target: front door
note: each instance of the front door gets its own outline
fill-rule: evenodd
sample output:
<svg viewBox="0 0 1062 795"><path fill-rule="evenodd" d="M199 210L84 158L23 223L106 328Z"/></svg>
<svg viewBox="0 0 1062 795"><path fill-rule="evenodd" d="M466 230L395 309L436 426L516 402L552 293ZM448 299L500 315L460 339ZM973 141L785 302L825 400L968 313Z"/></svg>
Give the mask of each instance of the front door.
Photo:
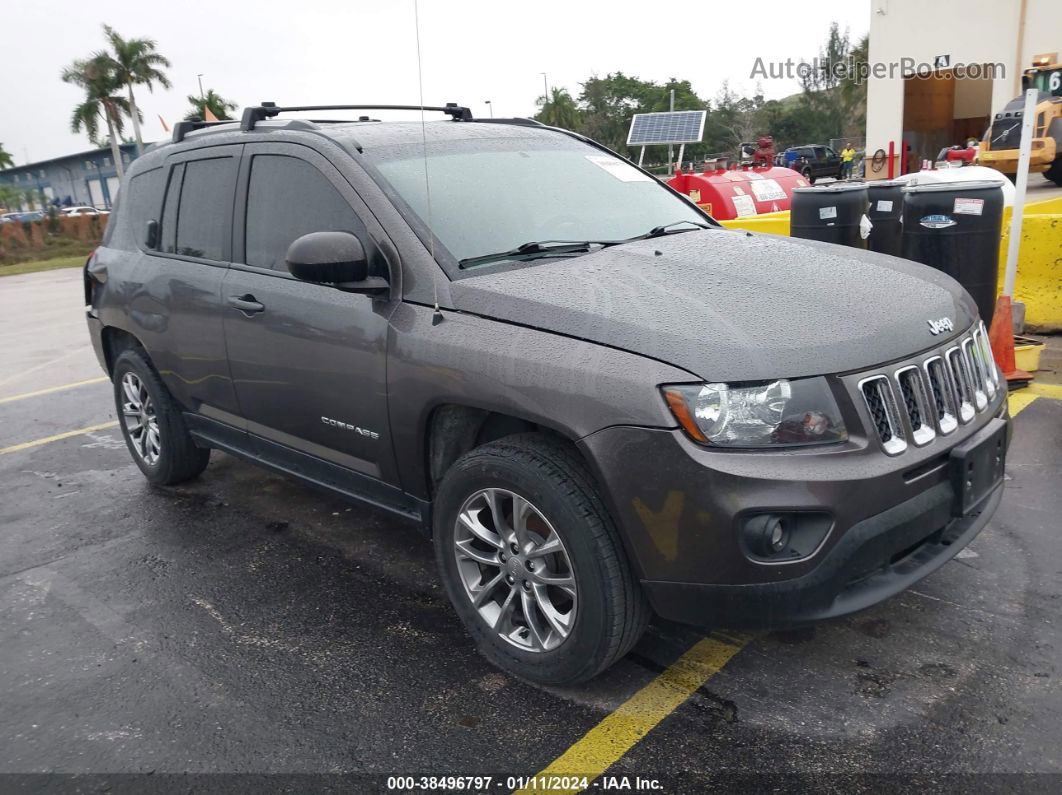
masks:
<svg viewBox="0 0 1062 795"><path fill-rule="evenodd" d="M323 156L300 144L247 144L240 171L233 264L223 285L224 325L230 369L240 410L260 454L269 455L285 448L394 484L396 480L388 422L385 369L388 316L393 306L389 301L295 279L286 269L285 254L292 241L305 234L321 231L348 231L360 236L373 267L387 269L374 241L382 240L383 232L346 179Z"/></svg>

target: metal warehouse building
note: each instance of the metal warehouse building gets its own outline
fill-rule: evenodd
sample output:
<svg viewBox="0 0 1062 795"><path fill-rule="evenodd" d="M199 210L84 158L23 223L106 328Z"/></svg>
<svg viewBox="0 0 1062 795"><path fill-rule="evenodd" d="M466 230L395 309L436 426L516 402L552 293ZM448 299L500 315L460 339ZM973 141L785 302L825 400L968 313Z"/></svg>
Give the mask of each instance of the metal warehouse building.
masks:
<svg viewBox="0 0 1062 795"><path fill-rule="evenodd" d="M109 209L117 195L119 184L111 149L106 147L0 170L0 184L13 186L24 193L31 192L36 196L31 205L28 198L23 201L22 209L37 209L57 199L64 205L90 205L100 209ZM120 145L123 164L128 165L137 155L135 143Z"/></svg>
<svg viewBox="0 0 1062 795"><path fill-rule="evenodd" d="M881 77L871 75L868 81L866 150L868 158L879 149L888 152L891 142L896 152L894 167L898 169L902 142L911 147L907 162L908 170L916 170L922 159L933 159L941 148L983 136L993 114L1021 92L1021 72L1031 66L1034 55L1062 51L1062 1L1053 0L871 0L869 63L884 68L909 61L927 66L928 78L905 77L899 72ZM871 178L884 178L888 170L867 174Z"/></svg>

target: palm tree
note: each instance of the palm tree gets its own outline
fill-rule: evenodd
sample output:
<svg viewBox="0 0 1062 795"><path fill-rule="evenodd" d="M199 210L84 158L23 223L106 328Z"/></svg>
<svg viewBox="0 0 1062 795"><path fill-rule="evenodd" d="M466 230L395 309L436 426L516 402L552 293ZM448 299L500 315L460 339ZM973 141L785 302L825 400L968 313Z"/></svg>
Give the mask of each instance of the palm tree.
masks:
<svg viewBox="0 0 1062 795"><path fill-rule="evenodd" d="M575 130L579 124L580 118L580 111L575 101L566 89L554 87L550 91L549 96L542 96L538 98L537 103L540 109L534 118L546 125L559 127L570 130Z"/></svg>
<svg viewBox="0 0 1062 795"><path fill-rule="evenodd" d="M14 161L12 155L4 149L3 144L0 142L0 169L14 167Z"/></svg>
<svg viewBox="0 0 1062 795"><path fill-rule="evenodd" d="M102 115L106 122L108 137L117 174L120 179L124 172L118 140L124 128L122 115L130 113L130 107L127 99L117 94L122 86L115 76L112 57L107 52L98 52L88 59L78 60L62 71L62 81L80 86L85 92L85 100L75 108L71 120L71 130L76 133L84 130L94 145L100 145L99 130L99 120Z"/></svg>
<svg viewBox="0 0 1062 795"><path fill-rule="evenodd" d="M187 97L193 109L186 115L185 120L205 119L207 109L219 120L228 120L232 119L228 112L237 110L237 104L225 99L217 94L213 89L209 89L202 97L191 95Z"/></svg>
<svg viewBox="0 0 1062 795"><path fill-rule="evenodd" d="M138 155L142 152L143 144L140 127L139 115L133 91L134 85L145 85L152 93L155 82L166 88L171 88L171 83L159 67L170 67L170 61L156 51L156 42L151 39L138 38L126 40L108 25L104 24L103 29L112 49L112 69L116 81L127 89L128 94L129 114L132 119Z"/></svg>

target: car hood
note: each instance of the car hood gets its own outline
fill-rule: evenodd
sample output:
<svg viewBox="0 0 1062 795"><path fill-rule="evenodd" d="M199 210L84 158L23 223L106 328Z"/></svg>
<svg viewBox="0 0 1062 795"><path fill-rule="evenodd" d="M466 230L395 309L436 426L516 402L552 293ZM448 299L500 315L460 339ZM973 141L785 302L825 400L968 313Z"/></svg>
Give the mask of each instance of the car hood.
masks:
<svg viewBox="0 0 1062 795"><path fill-rule="evenodd" d="M853 248L776 236L714 229L679 234L612 247L573 258L542 261L528 267L460 279L451 284L454 306L458 310L599 343L658 359L710 381L758 380L853 371L905 357L941 343L951 334L933 337L928 321L949 317L957 335L977 318L976 306L960 285L945 274L915 262Z"/></svg>

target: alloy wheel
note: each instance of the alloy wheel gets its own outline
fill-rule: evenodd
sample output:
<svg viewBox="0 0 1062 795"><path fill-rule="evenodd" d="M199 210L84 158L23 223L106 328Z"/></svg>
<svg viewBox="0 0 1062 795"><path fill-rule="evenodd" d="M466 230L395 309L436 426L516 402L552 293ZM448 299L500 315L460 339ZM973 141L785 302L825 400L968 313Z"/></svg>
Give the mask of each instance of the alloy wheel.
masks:
<svg viewBox="0 0 1062 795"><path fill-rule="evenodd" d="M574 570L562 540L544 514L523 497L509 490L491 488L478 491L467 499L458 514L454 536L454 548L459 576L466 594L482 619L503 640L525 651L540 652L554 650L570 636L577 613L577 590Z"/></svg>
<svg viewBox="0 0 1062 795"><path fill-rule="evenodd" d="M155 408L146 387L140 378L134 372L127 372L122 377L121 383L122 391L122 423L136 453L147 465L154 465L158 459L161 451L160 433Z"/></svg>

